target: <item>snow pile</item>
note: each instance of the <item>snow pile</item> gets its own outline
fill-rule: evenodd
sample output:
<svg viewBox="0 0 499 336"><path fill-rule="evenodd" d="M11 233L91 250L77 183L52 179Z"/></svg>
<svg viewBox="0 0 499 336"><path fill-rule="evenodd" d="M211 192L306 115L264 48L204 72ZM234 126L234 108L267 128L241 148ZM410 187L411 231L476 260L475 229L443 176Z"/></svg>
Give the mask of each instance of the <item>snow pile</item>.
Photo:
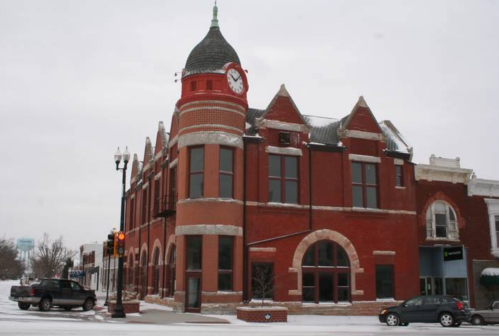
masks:
<svg viewBox="0 0 499 336"><path fill-rule="evenodd" d="M309 126L314 127L325 127L329 125L338 121L338 119L315 116L311 116L307 115L305 116L304 116Z"/></svg>
<svg viewBox="0 0 499 336"><path fill-rule="evenodd" d="M487 268L482 271L481 276L499 276L499 268Z"/></svg>

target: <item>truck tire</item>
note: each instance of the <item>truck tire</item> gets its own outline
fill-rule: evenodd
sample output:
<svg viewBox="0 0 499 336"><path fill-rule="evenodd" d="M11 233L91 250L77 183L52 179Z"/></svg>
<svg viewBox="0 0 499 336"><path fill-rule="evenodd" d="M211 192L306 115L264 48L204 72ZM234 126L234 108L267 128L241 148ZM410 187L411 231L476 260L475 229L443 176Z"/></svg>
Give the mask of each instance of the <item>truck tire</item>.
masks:
<svg viewBox="0 0 499 336"><path fill-rule="evenodd" d="M94 301L90 298L87 298L84 303L83 306L82 305L84 311L88 311L93 309L94 305Z"/></svg>
<svg viewBox="0 0 499 336"><path fill-rule="evenodd" d="M24 310L28 310L30 307L31 306L30 303L18 302L18 305L19 309Z"/></svg>
<svg viewBox="0 0 499 336"><path fill-rule="evenodd" d="M38 305L39 310L42 311L49 311L51 307L51 299L46 297L44 298L42 298Z"/></svg>

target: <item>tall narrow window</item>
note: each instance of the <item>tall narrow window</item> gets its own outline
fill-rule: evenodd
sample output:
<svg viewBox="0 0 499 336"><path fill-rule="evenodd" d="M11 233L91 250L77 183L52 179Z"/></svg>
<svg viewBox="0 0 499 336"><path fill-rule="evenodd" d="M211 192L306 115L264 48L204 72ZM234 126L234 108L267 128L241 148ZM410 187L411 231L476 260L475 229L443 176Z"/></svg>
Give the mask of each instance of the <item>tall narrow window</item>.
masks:
<svg viewBox="0 0 499 336"><path fill-rule="evenodd" d="M376 165L369 163L352 162L352 169L351 173L352 179L352 203L354 207L378 208L377 195L377 180Z"/></svg>
<svg viewBox="0 0 499 336"><path fill-rule="evenodd" d="M393 277L393 265L376 265L376 298L394 298Z"/></svg>
<svg viewBox="0 0 499 336"><path fill-rule="evenodd" d="M402 187L404 185L403 174L403 166L399 165L397 165L395 166L396 170L396 186Z"/></svg>
<svg viewBox="0 0 499 336"><path fill-rule="evenodd" d="M197 83L196 81L192 81L190 84L191 88L191 91L195 91L197 88Z"/></svg>
<svg viewBox="0 0 499 336"><path fill-rule="evenodd" d="M187 240L186 244L187 248L187 271L200 271L202 264L202 236L187 236Z"/></svg>
<svg viewBox="0 0 499 336"><path fill-rule="evenodd" d="M204 147L196 147L190 149L190 165L189 176L190 174L189 183L189 198L199 198L203 197L204 175Z"/></svg>
<svg viewBox="0 0 499 336"><path fill-rule="evenodd" d="M225 236L219 236L218 264L218 291L233 291L233 249L234 251L233 237Z"/></svg>
<svg viewBox="0 0 499 336"><path fill-rule="evenodd" d="M233 149L226 148L220 147L220 155L219 164L220 168L219 181L219 196L223 198L233 198L233 188L234 174L233 153L234 153Z"/></svg>
<svg viewBox="0 0 499 336"><path fill-rule="evenodd" d="M144 189L142 189L142 219L141 224L142 224L146 223L147 219L148 203L148 188Z"/></svg>
<svg viewBox="0 0 499 336"><path fill-rule="evenodd" d="M298 204L298 161L297 157L289 156L269 155L269 202L276 202Z"/></svg>
<svg viewBox="0 0 499 336"><path fill-rule="evenodd" d="M206 85L206 90L213 90L213 81L211 80L207 80Z"/></svg>
<svg viewBox="0 0 499 336"><path fill-rule="evenodd" d="M496 244L499 245L499 216L495 216L495 221L496 237Z"/></svg>
<svg viewBox="0 0 499 336"><path fill-rule="evenodd" d="M135 198L133 198L132 200L131 198L130 215L130 226L129 224L130 230L134 228L135 219L134 221L135 214Z"/></svg>
<svg viewBox="0 0 499 336"><path fill-rule="evenodd" d="M447 203L440 201L436 201L430 205L426 213L427 235L428 238L437 238L458 239L458 229L455 212Z"/></svg>

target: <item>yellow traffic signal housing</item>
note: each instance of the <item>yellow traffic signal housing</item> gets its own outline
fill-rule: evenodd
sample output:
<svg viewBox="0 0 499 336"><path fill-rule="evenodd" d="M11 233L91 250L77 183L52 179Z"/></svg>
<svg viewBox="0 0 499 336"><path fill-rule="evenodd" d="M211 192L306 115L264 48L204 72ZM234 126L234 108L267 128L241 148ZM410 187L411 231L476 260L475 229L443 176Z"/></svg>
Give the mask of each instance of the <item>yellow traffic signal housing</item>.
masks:
<svg viewBox="0 0 499 336"><path fill-rule="evenodd" d="M125 233L121 231L116 234L117 240L116 244L115 244L117 252L117 254L119 257L123 257L125 253Z"/></svg>
<svg viewBox="0 0 499 336"><path fill-rule="evenodd" d="M118 256L118 232L114 232L114 245L113 256L116 257Z"/></svg>

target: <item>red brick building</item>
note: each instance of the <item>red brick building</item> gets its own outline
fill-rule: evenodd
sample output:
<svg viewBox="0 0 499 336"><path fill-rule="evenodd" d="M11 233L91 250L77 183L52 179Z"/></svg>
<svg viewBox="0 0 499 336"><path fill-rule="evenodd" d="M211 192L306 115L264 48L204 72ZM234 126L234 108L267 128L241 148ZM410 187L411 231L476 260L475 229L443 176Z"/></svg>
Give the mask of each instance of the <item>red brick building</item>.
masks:
<svg viewBox="0 0 499 336"><path fill-rule="evenodd" d="M390 121L378 122L362 96L351 111L334 119L302 114L283 84L266 109L250 108L247 99L248 79L236 52L223 37L218 24L215 7L213 20L208 34L190 53L182 74L182 92L173 112L170 133L160 121L154 147L148 137L142 162L135 154L132 165L130 189L127 193L126 227L127 241L125 288L143 298L160 301L183 311L201 312L231 310L243 303L263 296L288 306L291 310L346 314L372 313L388 300L403 300L420 293L420 245L431 244L425 238L421 213L425 211L429 199L444 186L415 180L415 166L412 162L412 149ZM482 204L476 211L481 221L487 218L486 206ZM493 259L484 248L475 253L484 258ZM466 186L458 186L456 194L463 191L466 198ZM262 290L262 283L269 284L271 290Z"/></svg>

